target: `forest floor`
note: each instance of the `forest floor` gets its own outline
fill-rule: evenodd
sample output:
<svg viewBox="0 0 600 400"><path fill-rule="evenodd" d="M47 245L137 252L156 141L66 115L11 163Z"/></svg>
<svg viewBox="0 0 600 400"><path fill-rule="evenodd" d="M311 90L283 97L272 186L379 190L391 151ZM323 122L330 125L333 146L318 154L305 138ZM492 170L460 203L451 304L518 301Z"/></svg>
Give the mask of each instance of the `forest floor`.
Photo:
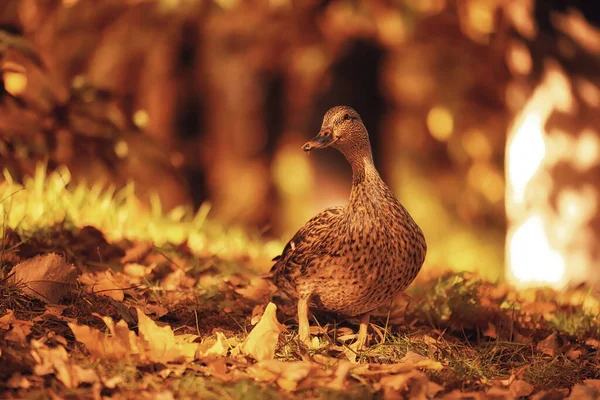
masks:
<svg viewBox="0 0 600 400"><path fill-rule="evenodd" d="M598 301L583 289L558 292L547 289L514 290L502 283L489 283L476 275L426 268L407 293L372 319L369 347L359 352L353 344L358 329L354 322L319 315L311 321L313 342L310 348L298 344L294 305L273 295L273 287L262 277L271 265L263 249L282 245L250 237L245 247L209 246L216 233L198 237L185 236L177 245L143 239L114 239L109 223L99 228L74 223L72 210L59 223L48 217L43 225L38 218L22 224L23 214L12 220L10 213L35 214L16 207L31 202L27 192L37 186L33 183L23 188L0 190L5 222L0 250L0 398L71 399L85 398L186 399L377 398L509 399L514 398L555 399L596 399L600 394L600 307ZM39 182L36 196L55 197L50 182ZM242 242L241 235L221 230L223 243ZM103 197L94 191L81 203L80 211L90 206L89 196ZM6 192L14 202L9 208Z"/></svg>

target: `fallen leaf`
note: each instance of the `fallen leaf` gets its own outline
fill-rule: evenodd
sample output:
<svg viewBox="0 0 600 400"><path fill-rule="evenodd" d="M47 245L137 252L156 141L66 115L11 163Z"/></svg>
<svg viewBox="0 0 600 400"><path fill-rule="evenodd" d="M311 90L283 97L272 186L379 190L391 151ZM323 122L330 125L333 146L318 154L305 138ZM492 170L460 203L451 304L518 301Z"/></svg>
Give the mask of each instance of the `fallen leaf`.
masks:
<svg viewBox="0 0 600 400"><path fill-rule="evenodd" d="M509 388L509 391L512 396L516 398L530 396L534 390L534 386L526 381L522 380L516 380L512 382Z"/></svg>
<svg viewBox="0 0 600 400"><path fill-rule="evenodd" d="M152 394L152 398L158 400L174 400L174 396L172 392L167 390L164 391Z"/></svg>
<svg viewBox="0 0 600 400"><path fill-rule="evenodd" d="M197 335L183 335L175 336L170 326L159 326L139 309L137 309L139 325L138 323L139 336L129 329L126 323L122 320L115 324L111 318L98 316L103 320L109 329L110 335L89 326L72 323L68 324L78 341L84 344L92 356L98 359L119 360L134 360L140 362L148 361L166 363L178 361L189 361L193 360L198 344L193 341L197 339Z"/></svg>
<svg viewBox="0 0 600 400"><path fill-rule="evenodd" d="M593 387L582 384L576 384L571 390L571 394L566 398L576 400L596 400L600 397L600 393Z"/></svg>
<svg viewBox="0 0 600 400"><path fill-rule="evenodd" d="M127 361L139 354L139 350L135 344L130 342L134 341L135 334L129 331L127 324L123 321L119 321L116 326L109 317L110 324L105 321L111 332L110 336L104 332L94 328L84 325L80 325L73 323L68 324L75 336L76 340L84 344L90 354L96 359L105 359L113 361L123 360ZM125 335L116 335L115 329L125 330L131 334Z"/></svg>
<svg viewBox="0 0 600 400"><path fill-rule="evenodd" d="M600 349L600 341L596 339L590 338L586 340L585 344L595 349Z"/></svg>
<svg viewBox="0 0 600 400"><path fill-rule="evenodd" d="M5 340L20 343L26 342L26 338L31 332L33 322L29 321L18 321L18 320L13 323L12 328L4 337Z"/></svg>
<svg viewBox="0 0 600 400"><path fill-rule="evenodd" d="M215 338L210 338L202 342L198 347L197 352L198 356L204 357L213 355L220 356L226 356L231 349L238 345L238 341L234 338L228 338L221 332L217 332Z"/></svg>
<svg viewBox="0 0 600 400"><path fill-rule="evenodd" d="M138 262L151 253L154 246L153 242L137 242L134 246L126 250L124 256L121 257L120 262L123 264Z"/></svg>
<svg viewBox="0 0 600 400"><path fill-rule="evenodd" d="M279 334L287 329L285 325L281 324L277 319L276 314L277 306L273 303L269 303L265 309L264 313L260 320L252 330L248 336L241 345L241 349L242 353L251 356L258 361L274 359L275 349L278 342Z"/></svg>
<svg viewBox="0 0 600 400"><path fill-rule="evenodd" d="M181 335L175 336L171 326L166 325L162 327L158 326L155 322L138 309L138 322L139 336L146 341L148 347L150 359L156 362L161 362L165 363L183 360L188 361L193 361L198 344L193 341L197 339L197 335Z"/></svg>
<svg viewBox="0 0 600 400"><path fill-rule="evenodd" d="M576 360L583 356L581 355L587 354L587 353L586 349L580 348L571 348L565 353L567 357L573 360Z"/></svg>
<svg viewBox="0 0 600 400"><path fill-rule="evenodd" d="M254 301L259 301L264 299L268 299L276 289L274 285L268 280L261 277L252 277L250 281L246 287L236 289L235 292L241 295L245 298Z"/></svg>
<svg viewBox="0 0 600 400"><path fill-rule="evenodd" d="M343 353L348 361L353 364L357 364L358 350L359 343L357 342L351 343L353 344L343 346ZM318 337L313 337L313 339L317 338ZM313 344L312 348L313 346L314 348L314 342ZM358 335L354 335L352 336L356 336Z"/></svg>
<svg viewBox="0 0 600 400"><path fill-rule="evenodd" d="M109 378L106 378L102 377L102 384L107 388L112 389L116 388L119 384L123 382L123 377L119 375L116 375Z"/></svg>
<svg viewBox="0 0 600 400"><path fill-rule="evenodd" d="M341 391L346 389L346 379L353 366L350 362L344 360L340 360L337 365L333 379L326 386L331 389Z"/></svg>
<svg viewBox="0 0 600 400"><path fill-rule="evenodd" d="M160 285L164 291L175 291L183 287L189 288L195 286L197 281L187 275L182 269L177 269L167 275L161 280Z"/></svg>
<svg viewBox="0 0 600 400"><path fill-rule="evenodd" d="M489 399L502 400L513 400L513 398L509 391L506 389L498 387L494 387L490 388L485 392L486 396L485 398Z"/></svg>
<svg viewBox="0 0 600 400"><path fill-rule="evenodd" d="M516 332L514 332L513 336L515 341L518 343L524 344L528 344L532 343L533 339L531 337L522 335L520 333Z"/></svg>
<svg viewBox="0 0 600 400"><path fill-rule="evenodd" d="M16 319L12 310L8 309L7 311L6 309L6 313L4 316L0 317L0 329L8 330Z"/></svg>
<svg viewBox="0 0 600 400"><path fill-rule="evenodd" d="M0 318L0 329L9 330L4 337L5 340L14 342L21 343L26 341L26 336L31 333L31 328L33 325L33 321L28 321L20 320L16 319L12 310L8 310L6 315Z"/></svg>
<svg viewBox="0 0 600 400"><path fill-rule="evenodd" d="M80 278L80 282L86 286L86 292L110 297L120 302L124 301L124 288L131 286L127 281L110 270L100 272L83 274Z"/></svg>
<svg viewBox="0 0 600 400"><path fill-rule="evenodd" d="M429 380L425 374L416 370L405 373L383 376L379 382L379 383L374 386L383 389L384 399L403 399L407 398L414 399L421 399L426 400Z"/></svg>
<svg viewBox="0 0 600 400"><path fill-rule="evenodd" d="M93 383L98 381L99 379L95 371L91 369L86 369L72 363L66 350L63 346L58 346L50 348L40 341L31 340L31 353L36 363L33 369L35 374L41 376L52 374L68 388L76 388L82 383Z"/></svg>
<svg viewBox="0 0 600 400"><path fill-rule="evenodd" d="M148 304L144 304L144 313L148 315L149 314L154 314L158 318L162 317L168 313L168 309L166 308L164 304L156 303L146 303Z"/></svg>
<svg viewBox="0 0 600 400"><path fill-rule="evenodd" d="M20 374L22 373L16 372L10 377L6 383L6 384L9 388L16 389L22 388L23 389L28 389L32 385L30 381L25 377Z"/></svg>
<svg viewBox="0 0 600 400"><path fill-rule="evenodd" d="M248 368L248 371L254 379L260 382L275 382L283 389L287 391L292 391L296 390L300 381L304 379L314 370L319 368L316 364L304 361L285 362L278 360L268 359L270 360L263 360Z"/></svg>
<svg viewBox="0 0 600 400"><path fill-rule="evenodd" d="M132 282L139 283L151 273L155 266L154 264L147 266L139 264L134 263L130 263L123 266L123 273L132 279Z"/></svg>
<svg viewBox="0 0 600 400"><path fill-rule="evenodd" d="M558 333L554 332L543 340L537 344L536 349L541 352L545 354L550 356L554 356L556 352L557 348L557 334Z"/></svg>
<svg viewBox="0 0 600 400"><path fill-rule="evenodd" d="M533 315L541 315L545 318L549 318L553 316L558 306L554 303L546 301L533 301L535 302L526 303L521 306L521 312Z"/></svg>
<svg viewBox="0 0 600 400"><path fill-rule="evenodd" d="M497 338L497 329L495 325L489 322L488 323L488 327L483 331L483 335L490 338L495 339Z"/></svg>
<svg viewBox="0 0 600 400"><path fill-rule="evenodd" d="M405 355L405 356L400 359L400 362L412 364L416 364L417 363L425 360L429 360L430 359L426 357L411 351L408 351Z"/></svg>
<svg viewBox="0 0 600 400"><path fill-rule="evenodd" d="M58 303L65 295L69 293L76 282L77 274L76 268L65 260L62 256L54 253L40 255L17 264L12 271L11 281L18 286L25 294L38 299L46 303Z"/></svg>
<svg viewBox="0 0 600 400"><path fill-rule="evenodd" d="M543 390L539 392L532 396L531 395L531 400L536 400L559 399L564 399L569 394L570 390L568 389L551 389L547 390Z"/></svg>
<svg viewBox="0 0 600 400"><path fill-rule="evenodd" d="M596 390L600 393L600 379L588 379L583 381L583 383L587 386L589 386L595 389Z"/></svg>
<svg viewBox="0 0 600 400"><path fill-rule="evenodd" d="M428 381L427 386L427 399L431 399L435 398L438 393L444 390L444 387L434 382Z"/></svg>
<svg viewBox="0 0 600 400"><path fill-rule="evenodd" d="M250 324L253 326L257 324L264 313L265 307L262 305L255 305L252 311Z"/></svg>

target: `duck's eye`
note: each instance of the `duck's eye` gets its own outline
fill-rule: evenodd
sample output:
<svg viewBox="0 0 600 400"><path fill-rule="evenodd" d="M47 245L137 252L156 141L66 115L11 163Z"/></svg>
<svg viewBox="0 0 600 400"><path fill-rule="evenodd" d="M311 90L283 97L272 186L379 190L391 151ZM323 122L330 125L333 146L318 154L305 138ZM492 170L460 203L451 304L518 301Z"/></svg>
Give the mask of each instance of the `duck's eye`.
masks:
<svg viewBox="0 0 600 400"><path fill-rule="evenodd" d="M346 113L343 117L343 120L350 120L351 118L350 114Z"/></svg>

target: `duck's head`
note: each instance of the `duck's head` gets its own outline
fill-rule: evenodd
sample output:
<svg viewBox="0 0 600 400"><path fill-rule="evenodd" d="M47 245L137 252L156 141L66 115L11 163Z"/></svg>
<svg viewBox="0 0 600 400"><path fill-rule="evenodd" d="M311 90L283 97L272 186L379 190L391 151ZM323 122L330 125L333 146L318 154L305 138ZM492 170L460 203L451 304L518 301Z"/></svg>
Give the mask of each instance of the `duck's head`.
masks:
<svg viewBox="0 0 600 400"><path fill-rule="evenodd" d="M369 146L368 134L359 114L353 108L346 106L337 106L328 110L323 119L322 125L319 134L302 146L303 151L309 152L314 149L320 149L328 147L334 147L344 153L352 149L363 146Z"/></svg>

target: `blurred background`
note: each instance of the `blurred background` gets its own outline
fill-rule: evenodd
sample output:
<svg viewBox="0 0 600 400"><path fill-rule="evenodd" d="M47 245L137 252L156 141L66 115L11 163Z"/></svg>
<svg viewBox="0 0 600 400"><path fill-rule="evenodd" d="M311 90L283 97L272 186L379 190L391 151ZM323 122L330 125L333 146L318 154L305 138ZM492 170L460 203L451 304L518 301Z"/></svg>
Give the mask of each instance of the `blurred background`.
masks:
<svg viewBox="0 0 600 400"><path fill-rule="evenodd" d="M347 202L352 172L341 155L332 150L303 154L300 145L317 133L325 110L342 103L356 108L369 130L378 170L424 230L429 246L427 266L476 271L491 279L507 276L513 283L544 283L558 286L599 281L600 225L598 194L600 187L600 141L598 108L600 104L600 14L591 2L559 0L334 0L4 0L0 6L0 167L18 179L33 174L37 161L47 162L50 169L66 164L76 181L113 183L119 187L133 180L142 200L157 192L166 210L180 204L211 204L210 217L227 225L240 225L270 237L287 239L309 218L326 207Z"/></svg>

